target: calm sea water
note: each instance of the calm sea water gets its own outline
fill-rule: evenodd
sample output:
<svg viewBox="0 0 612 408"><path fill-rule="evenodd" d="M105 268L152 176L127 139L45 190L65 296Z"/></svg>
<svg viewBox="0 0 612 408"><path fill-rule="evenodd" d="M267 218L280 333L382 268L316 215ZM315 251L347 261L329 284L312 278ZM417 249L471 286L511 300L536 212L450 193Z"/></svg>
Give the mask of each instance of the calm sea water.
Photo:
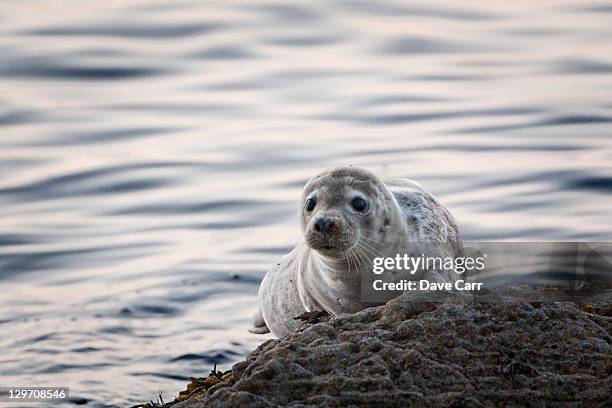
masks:
<svg viewBox="0 0 612 408"><path fill-rule="evenodd" d="M383 176L406 176L418 180L442 199L457 217L467 240L612 240L612 2L590 1L532 2L485 2L325 1L108 1L104 2L23 0L0 5L0 384L70 386L74 401L94 407L129 405L155 398L160 389L170 401L190 376L205 376L216 362L224 370L266 338L247 333L259 282L268 267L298 241L297 202L304 181L324 168L344 164L362 165Z"/></svg>

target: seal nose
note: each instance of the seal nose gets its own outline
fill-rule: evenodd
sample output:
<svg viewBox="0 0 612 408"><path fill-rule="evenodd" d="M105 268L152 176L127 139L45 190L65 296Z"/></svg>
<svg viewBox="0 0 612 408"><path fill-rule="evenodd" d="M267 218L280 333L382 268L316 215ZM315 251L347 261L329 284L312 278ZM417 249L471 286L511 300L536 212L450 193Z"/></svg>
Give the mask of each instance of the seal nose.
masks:
<svg viewBox="0 0 612 408"><path fill-rule="evenodd" d="M319 217L321 218L316 219L314 226L315 231L323 233L328 233L332 231L336 226L336 223L332 220L328 218L323 217Z"/></svg>

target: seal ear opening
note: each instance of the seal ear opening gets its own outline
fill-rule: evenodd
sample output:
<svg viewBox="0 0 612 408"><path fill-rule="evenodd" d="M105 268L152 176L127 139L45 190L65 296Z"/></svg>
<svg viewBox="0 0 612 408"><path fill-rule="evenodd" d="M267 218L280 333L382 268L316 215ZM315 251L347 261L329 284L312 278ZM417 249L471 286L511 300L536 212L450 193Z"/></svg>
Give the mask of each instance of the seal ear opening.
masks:
<svg viewBox="0 0 612 408"><path fill-rule="evenodd" d="M254 317L253 326L253 327L248 329L249 332L255 334L263 334L270 333L270 331L266 324L264 320L260 309L258 309Z"/></svg>

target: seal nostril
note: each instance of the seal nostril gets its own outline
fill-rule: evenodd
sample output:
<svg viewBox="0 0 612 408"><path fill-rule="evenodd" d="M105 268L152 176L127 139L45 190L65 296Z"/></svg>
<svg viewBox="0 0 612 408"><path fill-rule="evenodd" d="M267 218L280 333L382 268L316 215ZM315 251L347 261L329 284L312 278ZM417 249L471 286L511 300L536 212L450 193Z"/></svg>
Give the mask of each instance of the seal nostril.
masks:
<svg viewBox="0 0 612 408"><path fill-rule="evenodd" d="M325 228L327 232L332 231L334 229L335 225L336 224L332 221L328 221L326 224L326 228Z"/></svg>
<svg viewBox="0 0 612 408"><path fill-rule="evenodd" d="M323 233L327 233L331 232L337 227L337 223L336 222L323 217L324 218L318 218L315 222L313 226L313 229L318 232Z"/></svg>

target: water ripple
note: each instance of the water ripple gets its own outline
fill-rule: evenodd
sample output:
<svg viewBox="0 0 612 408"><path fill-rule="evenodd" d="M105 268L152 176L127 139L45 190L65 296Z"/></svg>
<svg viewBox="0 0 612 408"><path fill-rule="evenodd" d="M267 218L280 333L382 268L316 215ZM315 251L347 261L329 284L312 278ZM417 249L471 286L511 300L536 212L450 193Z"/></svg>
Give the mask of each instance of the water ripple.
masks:
<svg viewBox="0 0 612 408"><path fill-rule="evenodd" d="M13 196L15 199L42 200L74 196L101 195L108 193L123 193L160 187L169 182L159 176L155 177L142 175L138 176L130 175L130 172L149 169L175 167L174 163L144 163L140 164L130 164L86 170L48 178L14 187L0 189L0 195L7 197ZM179 166L189 165L186 163L180 163ZM134 179L129 180L130 176Z"/></svg>
<svg viewBox="0 0 612 408"><path fill-rule="evenodd" d="M212 365L216 363L223 363L231 361L235 356L239 356L241 354L233 350L226 349L224 350L214 350L199 354L191 353L184 354L168 359L168 363L173 363L181 361L194 361L199 363L203 363L208 365Z"/></svg>
<svg viewBox="0 0 612 408"><path fill-rule="evenodd" d="M467 240L610 240L612 138L610 1L586 0L579 4L487 2L471 3L346 0L341 2L264 0L227 2L170 1L110 2L40 2L25 0L0 7L0 203L0 308L2 371L7 383L28 384L32 381L70 385L74 403L95 407L128 406L155 398L162 382L167 396L176 396L189 376L207 375L215 362L223 371L265 339L248 333L259 283L266 270L301 239L296 207L305 182L322 169L345 164L368 167L382 177L412 177L437 194L456 216Z"/></svg>
<svg viewBox="0 0 612 408"><path fill-rule="evenodd" d="M248 48L234 45L226 45L222 46L211 47L199 52L190 54L191 57L195 57L207 60L219 60L223 61L228 60L237 60L258 58L257 54Z"/></svg>
<svg viewBox="0 0 612 408"><path fill-rule="evenodd" d="M584 75L583 74L612 74L612 63L607 63L602 61L582 59L573 58L571 59L563 59L555 61L553 65L553 72Z"/></svg>
<svg viewBox="0 0 612 408"><path fill-rule="evenodd" d="M166 69L147 67L119 66L90 66L83 64L75 64L71 65L64 63L28 58L27 59L17 60L9 64L0 65L0 75L7 77L22 78L61 79L67 80L90 81L127 80L136 78L149 77L167 73Z"/></svg>
<svg viewBox="0 0 612 408"><path fill-rule="evenodd" d="M225 27L225 24L215 23L173 24L165 24L143 23L131 21L122 24L114 23L105 24L95 23L84 25L53 27L48 27L26 30L18 33L22 35L39 36L72 36L76 37L87 36L117 37L156 40L183 38L197 35L210 33Z"/></svg>
<svg viewBox="0 0 612 408"><path fill-rule="evenodd" d="M594 191L598 192L607 193L612 193L612 177L608 176L592 176L590 177L578 178L568 182L564 183L563 187L573 189Z"/></svg>

